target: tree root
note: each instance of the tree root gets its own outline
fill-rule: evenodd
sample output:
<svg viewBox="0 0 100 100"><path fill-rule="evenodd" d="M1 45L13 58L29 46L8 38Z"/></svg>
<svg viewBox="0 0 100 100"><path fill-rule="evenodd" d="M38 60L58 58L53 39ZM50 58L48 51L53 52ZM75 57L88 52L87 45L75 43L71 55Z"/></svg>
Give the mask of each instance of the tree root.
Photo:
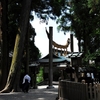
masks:
<svg viewBox="0 0 100 100"><path fill-rule="evenodd" d="M21 92L21 89L14 89L10 90L9 88L4 88L4 89L0 91L0 93L4 93L17 92Z"/></svg>
<svg viewBox="0 0 100 100"><path fill-rule="evenodd" d="M6 87L4 89L0 91L0 93L9 93L10 91L10 89Z"/></svg>

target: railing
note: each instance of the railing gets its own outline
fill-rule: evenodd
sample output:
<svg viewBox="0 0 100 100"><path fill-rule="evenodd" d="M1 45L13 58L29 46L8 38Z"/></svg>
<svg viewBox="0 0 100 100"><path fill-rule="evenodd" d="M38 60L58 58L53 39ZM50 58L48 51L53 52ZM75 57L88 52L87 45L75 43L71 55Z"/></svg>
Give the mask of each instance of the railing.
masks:
<svg viewBox="0 0 100 100"><path fill-rule="evenodd" d="M58 92L59 96L59 100L100 100L100 84L85 84L77 82L76 84L76 82L72 82L64 80L60 80L59 83L59 87Z"/></svg>
<svg viewBox="0 0 100 100"><path fill-rule="evenodd" d="M96 84L91 85L93 84L91 84L87 85L87 92L88 100L100 100L100 84L98 83Z"/></svg>

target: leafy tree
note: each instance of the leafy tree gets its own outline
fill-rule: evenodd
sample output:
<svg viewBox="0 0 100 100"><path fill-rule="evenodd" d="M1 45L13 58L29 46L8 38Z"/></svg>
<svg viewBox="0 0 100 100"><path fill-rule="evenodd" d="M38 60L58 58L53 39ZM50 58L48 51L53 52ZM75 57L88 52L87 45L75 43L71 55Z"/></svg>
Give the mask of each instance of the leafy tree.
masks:
<svg viewBox="0 0 100 100"><path fill-rule="evenodd" d="M19 78L20 66L21 62L19 61L21 61L23 49L24 45L23 46L25 39L25 35L27 31L28 21L29 23L29 18L31 3L32 1L31 0L27 1L29 0L24 0L22 3L22 11L20 15L20 22L18 30L18 35L17 33L15 44L13 56L10 70L6 85L4 89L3 88L2 92L8 92L12 90L12 89L16 89L17 85L18 87Z"/></svg>
<svg viewBox="0 0 100 100"><path fill-rule="evenodd" d="M0 92L9 92L13 90L14 91L18 91L18 87L19 77L21 67L19 66L21 66L21 62L23 54L25 39L26 34L28 31L29 22L29 18L31 13L31 11L35 11L37 16L41 19L43 19L42 21L46 22L49 18L49 17L53 19L57 18L56 17L56 16L60 16L61 12L61 8L62 9L65 2L65 0L36 0L37 1L29 0L18 0L12 1L14 0L9 0L9 2L8 9L12 11L12 13L7 13L9 14L9 18L8 19L10 23L8 24L10 25L15 28L14 29L13 31L9 26L8 34L9 32L11 34L15 33L14 35L9 35L9 38L12 38L12 36L15 36L16 33L16 39L15 40L13 56L10 69L6 85L5 88ZM8 45L11 47L10 50L13 50L13 45ZM15 10L16 8L16 12L15 14ZM11 6L12 4L13 8ZM13 22L11 21L12 19L13 21ZM10 41L9 41L9 42L13 43ZM21 11L23 12L20 12Z"/></svg>
<svg viewBox="0 0 100 100"><path fill-rule="evenodd" d="M2 48L3 49L2 52L3 50L2 54L3 56L1 57L3 57L1 69L2 72L1 77L1 82L0 80L1 84L0 86L2 89L5 85L7 79L10 66L11 60L9 58L9 52L11 56L12 52L13 54L13 50L16 36L18 27L19 25L20 14L21 4L22 1L18 0L14 1L9 0L8 2L4 0L4 1L2 0L3 9L3 19L2 21L3 25L2 23L2 29L3 35L2 33L3 37L3 45L4 49ZM33 32L32 29L33 29L30 23L29 28L30 26L29 31L29 36L30 34L29 38L31 38L31 37L36 35L35 30ZM31 21L33 18L33 17L31 14L30 17ZM27 66L26 61L28 62L27 58L26 60L25 58L26 62L25 60L25 66L26 64ZM5 13L8 13L8 17L4 15L7 15L5 14L4 14ZM38 57L38 53L39 52L35 53ZM7 56L4 55L7 53ZM32 50L30 47L30 51ZM31 56L31 57L35 57L33 56L35 55ZM4 61L6 60L9 62ZM33 47L36 48L36 46ZM26 49L26 48L27 47L23 48ZM8 6L8 10L7 8ZM6 17L6 21L5 19ZM31 42L33 42L32 40ZM26 42L25 44L27 44ZM6 35L8 36L5 36Z"/></svg>
<svg viewBox="0 0 100 100"><path fill-rule="evenodd" d="M58 21L60 24L58 28L58 29L66 32L67 31L72 31L72 33L74 33L76 37L79 41L79 45L81 45L81 41L82 39L84 42L82 45L83 45L84 57L87 62L90 58L89 56L91 55L93 59L93 55L99 54L96 52L99 52L100 46L99 46L100 44L97 42L95 41L100 41L100 27L99 29L100 21L100 9L99 11L100 7L100 2L99 0L93 1L95 0L72 0L67 6L66 4L66 8L63 10L62 14L63 13L62 15Z"/></svg>

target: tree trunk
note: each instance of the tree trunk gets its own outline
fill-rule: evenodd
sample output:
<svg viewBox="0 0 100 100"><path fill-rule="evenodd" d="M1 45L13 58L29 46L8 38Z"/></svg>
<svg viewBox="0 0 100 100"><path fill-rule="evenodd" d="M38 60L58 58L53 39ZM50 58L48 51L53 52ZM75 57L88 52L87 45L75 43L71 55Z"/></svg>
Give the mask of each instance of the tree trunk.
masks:
<svg viewBox="0 0 100 100"><path fill-rule="evenodd" d="M0 3L0 50L1 53L2 42L2 35L1 26L1 21L2 23L1 19L2 15L2 10L1 1ZM1 72L1 65L2 55L0 52L0 72ZM0 85L1 83L1 74L0 75ZM1 85L0 88L1 90Z"/></svg>
<svg viewBox="0 0 100 100"><path fill-rule="evenodd" d="M5 88L0 92L9 92L13 90L15 91L15 89L13 88L17 87L17 85L19 84L15 83L20 81L18 80L17 79L19 79L18 76L19 78L19 70L21 70L20 63L21 65L22 54L24 45L25 37L27 30L29 19L31 4L32 0L23 0L22 7L21 11L22 9L20 21L20 25L18 29L18 35L17 33L15 44L13 56L11 66L9 73L9 74ZM16 77L18 78L16 79Z"/></svg>
<svg viewBox="0 0 100 100"><path fill-rule="evenodd" d="M2 7L2 27L1 25L2 29L2 53L1 66L1 74L2 72L1 76L0 85L0 90L3 89L6 83L9 70L8 65L8 55L9 57L8 50L8 38L7 34L8 36L7 31L7 0L3 0L1 1Z"/></svg>
<svg viewBox="0 0 100 100"><path fill-rule="evenodd" d="M29 28L28 26L28 31L26 35L26 73L29 73Z"/></svg>

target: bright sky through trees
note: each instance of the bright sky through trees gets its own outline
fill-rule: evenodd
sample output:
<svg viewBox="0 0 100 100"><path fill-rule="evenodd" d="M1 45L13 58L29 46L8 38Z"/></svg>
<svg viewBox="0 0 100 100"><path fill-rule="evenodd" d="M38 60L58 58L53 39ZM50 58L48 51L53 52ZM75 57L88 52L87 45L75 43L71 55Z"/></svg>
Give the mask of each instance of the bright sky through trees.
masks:
<svg viewBox="0 0 100 100"><path fill-rule="evenodd" d="M43 57L48 54L49 50L49 41L47 37L47 35L45 31L45 27L47 27L48 32L49 31L49 27L52 26L53 28L53 40L57 43L62 45L66 44L68 38L70 38L70 33L69 32L64 35L64 32L58 32L57 29L57 25L55 21L51 20L50 19L48 25L44 24L46 23L40 23L39 17L38 19L36 16L35 16L33 21L31 23L34 28L35 28L36 34L35 40L35 44L39 49L42 55L42 57ZM74 52L77 52L78 50L78 42L76 38L74 38ZM69 44L68 51L70 51L70 46Z"/></svg>

